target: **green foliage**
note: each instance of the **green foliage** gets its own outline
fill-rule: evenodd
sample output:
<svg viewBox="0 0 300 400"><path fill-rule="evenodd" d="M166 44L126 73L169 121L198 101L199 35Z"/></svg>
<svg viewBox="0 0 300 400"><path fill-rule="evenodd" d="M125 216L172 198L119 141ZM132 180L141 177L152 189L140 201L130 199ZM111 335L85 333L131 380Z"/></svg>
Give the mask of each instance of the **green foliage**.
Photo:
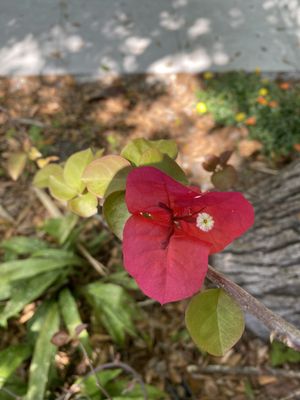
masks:
<svg viewBox="0 0 300 400"><path fill-rule="evenodd" d="M125 344L126 332L132 336L136 336L136 331L133 320L139 316L139 310L134 302L127 292L121 286L99 281L87 285L84 289L84 293L91 305L95 310L95 315L99 322L103 324L115 342L122 346Z"/></svg>
<svg viewBox="0 0 300 400"><path fill-rule="evenodd" d="M138 138L131 141L125 146L120 155L128 160L136 166L144 165L141 159L144 154L145 153L150 150L157 150L161 153L169 156L170 158L175 159L177 155L178 151L176 143L172 140L147 140L142 138Z"/></svg>
<svg viewBox="0 0 300 400"><path fill-rule="evenodd" d="M19 255L29 255L39 250L45 249L48 246L46 242L40 239L33 237L16 236L9 239L5 240L0 244L0 248L5 249L5 259L8 260L15 259Z"/></svg>
<svg viewBox="0 0 300 400"><path fill-rule="evenodd" d="M235 72L215 76L215 77L206 81L205 88L198 92L197 96L200 102L206 103L207 111L211 113L217 124L224 125L247 125L249 129L251 138L259 140L263 145L263 150L267 155L286 154L290 153L293 149L293 145L300 142L300 133L299 129L300 121L300 95L299 84L294 84L293 87L283 90L277 82L262 79L260 75L255 73Z"/></svg>
<svg viewBox="0 0 300 400"><path fill-rule="evenodd" d="M53 218L46 220L46 221L43 227L44 231L57 240L58 244L62 245L66 243L68 239L72 238L73 241L75 238L73 234L75 230L75 227L78 221L78 217L71 213L61 218Z"/></svg>
<svg viewBox="0 0 300 400"><path fill-rule="evenodd" d="M111 194L107 197L104 203L103 208L103 213L106 220L110 228L115 235L122 240L123 234L123 229L125 224L127 220L130 216L130 214L127 208L125 200L125 191L119 191Z"/></svg>
<svg viewBox="0 0 300 400"><path fill-rule="evenodd" d="M54 359L56 348L51 342L51 337L59 330L59 317L58 308L56 303L52 303L48 308L45 317L42 328L39 332L35 346L32 360L30 365L28 390L24 400L43 400L46 388L50 366Z"/></svg>
<svg viewBox="0 0 300 400"><path fill-rule="evenodd" d="M85 379L79 379L76 383L80 385L81 389L81 395L87 396L82 398L81 396L77 399L101 400L107 398L100 391L99 387L97 385L97 380L103 389L115 400L143 400L145 397L140 385L137 381L133 386L129 379L121 376L122 370L120 369L113 369L111 370L106 370L96 373L96 377L92 375ZM146 392L149 400L162 400L166 398L166 393L165 393L151 385L145 385Z"/></svg>
<svg viewBox="0 0 300 400"><path fill-rule="evenodd" d="M13 345L8 347L0 352L0 388L2 388L8 379L11 375L19 366L23 361L29 357L31 353L31 348L27 345L20 344L18 345Z"/></svg>
<svg viewBox="0 0 300 400"><path fill-rule="evenodd" d="M5 327L8 320L22 311L26 305L38 300L39 304L33 315L27 324L27 333L24 343L4 349L0 354L0 386L24 397L24 400L35 400L48 398L47 386L51 392L56 384L52 376L55 370L54 357L57 348L51 343L52 336L59 332L60 327L65 327L68 331L73 344L81 343L88 355L92 356L92 348L88 332L81 318L78 306L78 294L82 288L77 286L77 291L73 281L74 277L80 276L78 267L83 268L87 264L76 254L76 243L80 230L77 225L78 217L69 213L66 217L47 220L43 230L49 235L52 244L54 237L56 244L51 245L45 240L29 237L14 237L1 243L4 261L0 266L0 298L4 301L0 311L0 323ZM137 336L133 320L139 313L137 306L124 288L132 289L136 288L134 283L123 270L112 274L111 281L109 276L85 286L86 293L93 303L91 320L97 319L111 334L118 345L123 345L127 334ZM13 374L24 360L31 356L28 385ZM82 384L81 398L89 392L87 386ZM85 379L89 387L96 388L89 381L95 382L93 377ZM116 371L105 371L105 375L115 376ZM103 243L103 235L99 234L98 246ZM119 391L118 396L122 398L123 394ZM69 280L70 288L65 287ZM97 393L99 399L99 387Z"/></svg>
<svg viewBox="0 0 300 400"><path fill-rule="evenodd" d="M293 363L299 363L300 361L300 352L294 350L277 341L272 342L271 351L271 363L273 367L281 366L282 365L288 362Z"/></svg>
<svg viewBox="0 0 300 400"><path fill-rule="evenodd" d="M186 311L186 326L193 340L200 349L216 356L222 356L239 340L244 330L244 316L242 311L235 301L222 289L210 289L201 292L192 298Z"/></svg>
<svg viewBox="0 0 300 400"><path fill-rule="evenodd" d="M91 354L91 347L89 338L88 333L86 329L82 329L78 335L77 332L77 328L81 326L82 322L77 305L76 301L73 295L69 289L65 288L59 294L59 304L61 313L65 324L71 337L79 339L86 350L88 354Z"/></svg>
<svg viewBox="0 0 300 400"><path fill-rule="evenodd" d="M130 164L125 158L115 155L108 155L95 160L88 165L84 172L83 176L83 180L87 187L88 191L100 197L106 197L111 193L115 191L125 190L126 180L127 176L130 170Z"/></svg>

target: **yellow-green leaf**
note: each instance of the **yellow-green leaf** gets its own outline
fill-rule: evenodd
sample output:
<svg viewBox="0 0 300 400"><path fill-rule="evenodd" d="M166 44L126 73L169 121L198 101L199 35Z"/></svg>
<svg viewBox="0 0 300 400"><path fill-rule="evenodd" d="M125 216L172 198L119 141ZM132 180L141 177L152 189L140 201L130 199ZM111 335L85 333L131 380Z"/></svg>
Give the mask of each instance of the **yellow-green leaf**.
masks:
<svg viewBox="0 0 300 400"><path fill-rule="evenodd" d="M115 191L124 190L126 185L126 179L131 167L129 162L122 157L115 155L108 155L93 161L87 166L83 174L83 180L87 187L88 191L100 197L106 196Z"/></svg>
<svg viewBox="0 0 300 400"><path fill-rule="evenodd" d="M63 171L61 166L57 164L53 163L49 163L51 164L48 164L37 172L35 175L33 182L34 185L39 188L47 188L49 185L49 179L51 175L56 176L62 176Z"/></svg>
<svg viewBox="0 0 300 400"><path fill-rule="evenodd" d="M91 216L97 213L97 209L98 201L97 197L91 193L86 193L84 194L79 196L70 200L69 199L68 206L69 210L82 217L86 218Z"/></svg>
<svg viewBox="0 0 300 400"><path fill-rule="evenodd" d="M131 215L128 210L125 201L125 191L119 191L111 194L107 197L105 201L103 206L103 210L104 216L110 228L115 235L122 240L123 236L123 232L124 226L127 220Z"/></svg>
<svg viewBox="0 0 300 400"><path fill-rule="evenodd" d="M222 289L210 289L202 292L193 297L187 308L185 318L187 328L193 340L200 349L206 351L210 354L217 356L222 356L239 340L244 330L244 317L243 312L237 303Z"/></svg>
<svg viewBox="0 0 300 400"><path fill-rule="evenodd" d="M49 189L52 196L57 199L63 201L67 201L73 198L78 194L77 190L72 188L68 186L64 180L62 172L60 175L50 175L49 180Z"/></svg>
<svg viewBox="0 0 300 400"><path fill-rule="evenodd" d="M80 193L84 190L85 186L81 179L83 173L87 165L92 161L94 157L92 151L88 147L88 149L81 151L75 153L68 158L65 164L63 174L64 180L67 184L69 186L74 189Z"/></svg>
<svg viewBox="0 0 300 400"><path fill-rule="evenodd" d="M23 171L25 167L27 159L27 157L26 153L22 152L17 152L10 155L7 162L7 170L9 175L13 180L17 180L19 178Z"/></svg>
<svg viewBox="0 0 300 400"><path fill-rule="evenodd" d="M134 164L138 166L140 158L147 150L153 149L157 149L162 153L167 155L171 158L176 158L178 152L176 143L172 140L147 140L143 138L138 138L129 142L124 148L121 153L121 155L130 161Z"/></svg>
<svg viewBox="0 0 300 400"><path fill-rule="evenodd" d="M174 160L167 155L161 153L156 149L149 149L141 156L139 162L139 166L145 165L154 167L160 170L168 175L174 179L184 184L188 184L188 181L183 170L179 166Z"/></svg>

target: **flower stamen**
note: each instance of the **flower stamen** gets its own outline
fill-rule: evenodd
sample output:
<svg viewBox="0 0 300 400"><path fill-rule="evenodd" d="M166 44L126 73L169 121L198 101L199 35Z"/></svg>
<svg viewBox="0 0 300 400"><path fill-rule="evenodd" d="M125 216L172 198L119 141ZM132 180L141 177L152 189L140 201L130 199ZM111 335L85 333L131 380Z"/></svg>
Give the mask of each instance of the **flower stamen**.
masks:
<svg viewBox="0 0 300 400"><path fill-rule="evenodd" d="M213 228L214 224L214 220L212 216L210 214L206 213L198 213L196 221L196 226L201 230L205 232L207 232L211 230Z"/></svg>

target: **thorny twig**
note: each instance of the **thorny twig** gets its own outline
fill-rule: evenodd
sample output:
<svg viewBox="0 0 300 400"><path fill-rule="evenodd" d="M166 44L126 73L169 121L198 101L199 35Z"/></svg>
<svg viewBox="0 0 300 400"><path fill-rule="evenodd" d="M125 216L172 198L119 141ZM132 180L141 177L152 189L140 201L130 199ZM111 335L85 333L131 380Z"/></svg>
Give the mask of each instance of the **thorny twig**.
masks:
<svg viewBox="0 0 300 400"><path fill-rule="evenodd" d="M219 272L212 267L208 266L207 278L217 286L225 290L228 294L234 298L244 311L251 314L261 321L269 329L271 333L270 335L271 341L275 338L297 351L300 351L300 331L294 326L286 321L278 315L274 313L255 298L242 288Z"/></svg>

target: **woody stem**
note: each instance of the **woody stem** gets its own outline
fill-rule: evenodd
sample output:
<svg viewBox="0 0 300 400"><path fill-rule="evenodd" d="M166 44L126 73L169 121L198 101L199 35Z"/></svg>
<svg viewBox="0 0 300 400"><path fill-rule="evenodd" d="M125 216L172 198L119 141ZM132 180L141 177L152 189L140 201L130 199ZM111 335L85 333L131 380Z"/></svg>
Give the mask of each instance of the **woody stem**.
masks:
<svg viewBox="0 0 300 400"><path fill-rule="evenodd" d="M242 288L209 265L207 274L207 278L218 287L224 289L240 306L244 311L251 314L262 322L270 331L271 341L275 338L290 347L300 352L300 331L293 325L289 323L266 307L264 305Z"/></svg>

